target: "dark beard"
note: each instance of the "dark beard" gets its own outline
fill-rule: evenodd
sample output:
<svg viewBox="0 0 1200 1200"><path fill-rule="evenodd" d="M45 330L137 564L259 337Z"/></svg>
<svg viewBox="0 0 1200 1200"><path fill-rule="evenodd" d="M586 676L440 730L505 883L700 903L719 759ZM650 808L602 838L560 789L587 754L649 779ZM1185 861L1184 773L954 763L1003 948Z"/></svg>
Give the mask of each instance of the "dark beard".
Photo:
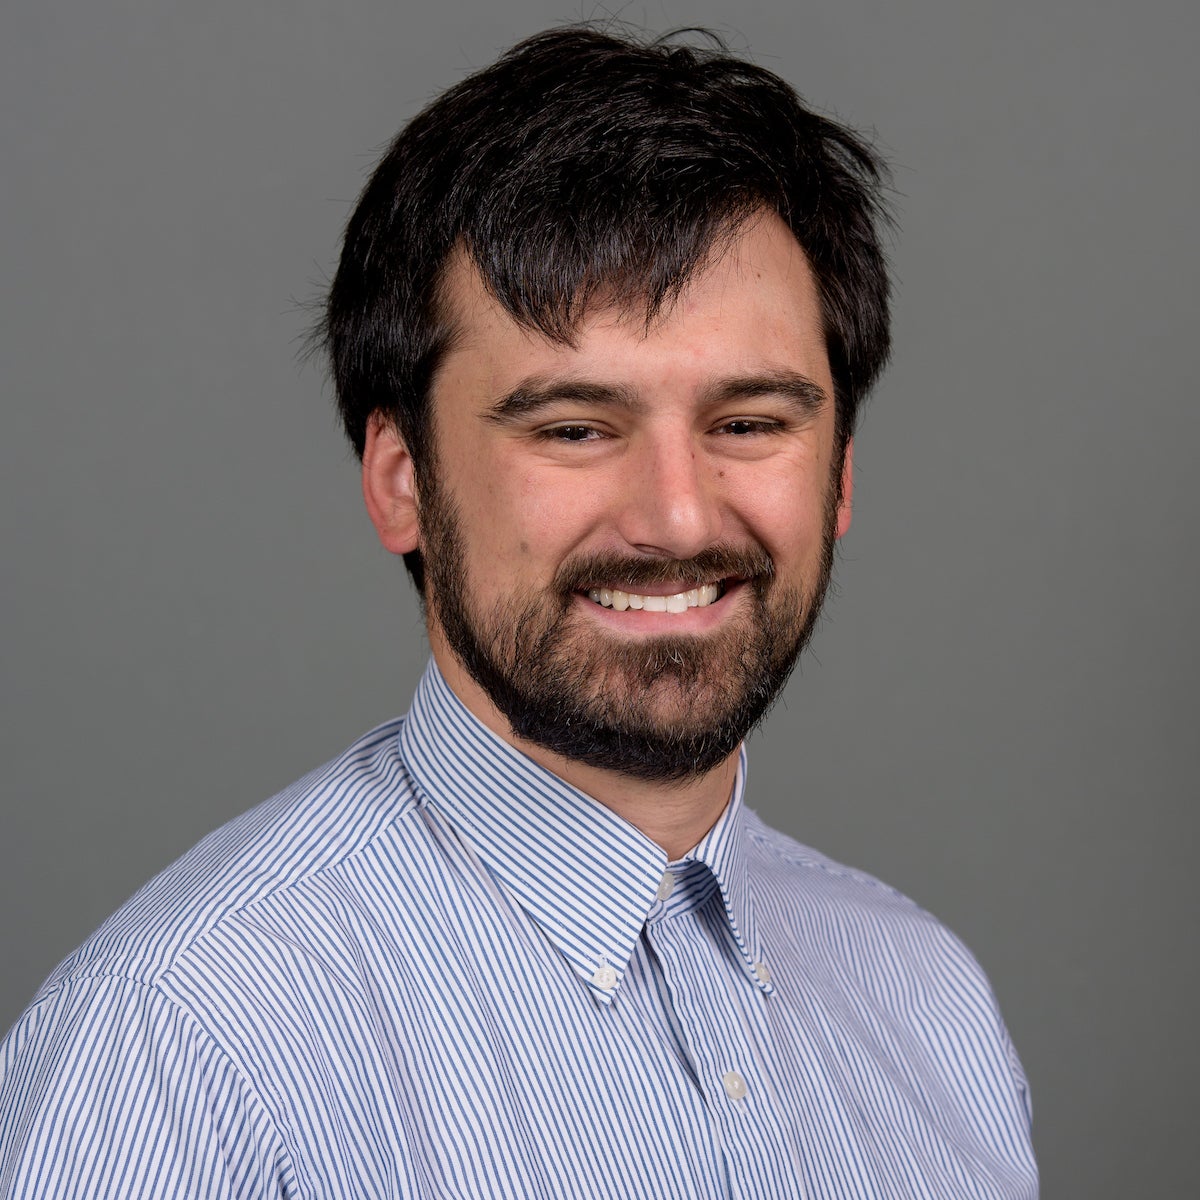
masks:
<svg viewBox="0 0 1200 1200"><path fill-rule="evenodd" d="M599 556L564 563L547 595L501 605L486 617L473 614L467 604L465 557L457 511L448 497L427 490L422 505L422 541L426 595L451 649L509 723L516 736L569 759L650 782L682 782L702 776L725 760L771 708L812 634L831 573L836 519L836 500L828 502L818 575L808 596L779 584L766 551L715 546L688 560L655 560ZM753 611L712 635L666 635L650 639L611 641L579 625L574 592L619 579L631 587L679 580L681 590L728 577L747 581L738 602Z"/></svg>

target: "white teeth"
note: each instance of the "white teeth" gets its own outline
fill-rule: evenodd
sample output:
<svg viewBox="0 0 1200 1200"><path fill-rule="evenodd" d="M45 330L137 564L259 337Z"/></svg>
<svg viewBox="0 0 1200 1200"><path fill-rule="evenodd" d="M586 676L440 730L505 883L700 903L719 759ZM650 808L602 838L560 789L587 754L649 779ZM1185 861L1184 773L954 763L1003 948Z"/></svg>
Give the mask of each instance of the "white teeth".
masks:
<svg viewBox="0 0 1200 1200"><path fill-rule="evenodd" d="M645 595L608 588L592 589L588 592L589 598L598 605L618 611L625 611L629 609L668 613L683 613L689 608L705 607L717 600L722 592L719 584L710 584L668 596Z"/></svg>

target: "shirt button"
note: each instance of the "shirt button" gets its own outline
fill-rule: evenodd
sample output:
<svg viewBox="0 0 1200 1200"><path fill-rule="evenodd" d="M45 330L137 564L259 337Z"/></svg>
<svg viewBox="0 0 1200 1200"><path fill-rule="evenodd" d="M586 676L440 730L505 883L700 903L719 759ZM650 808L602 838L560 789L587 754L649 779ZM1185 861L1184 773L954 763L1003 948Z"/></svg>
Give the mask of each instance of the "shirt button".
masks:
<svg viewBox="0 0 1200 1200"><path fill-rule="evenodd" d="M605 964L598 967L593 974L592 983L598 988L606 992L613 990L617 983L617 973L611 965Z"/></svg>
<svg viewBox="0 0 1200 1200"><path fill-rule="evenodd" d="M726 1093L729 1099L736 1101L743 1099L747 1094L747 1086L743 1077L737 1071L729 1071L722 1076L722 1081Z"/></svg>
<svg viewBox="0 0 1200 1200"><path fill-rule="evenodd" d="M770 973L767 967L764 963L759 962L755 964L753 970L759 982L765 985L769 983L771 979Z"/></svg>
<svg viewBox="0 0 1200 1200"><path fill-rule="evenodd" d="M656 896L659 901L666 901L671 895L675 885L675 874L670 871L666 871L662 877L657 889Z"/></svg>

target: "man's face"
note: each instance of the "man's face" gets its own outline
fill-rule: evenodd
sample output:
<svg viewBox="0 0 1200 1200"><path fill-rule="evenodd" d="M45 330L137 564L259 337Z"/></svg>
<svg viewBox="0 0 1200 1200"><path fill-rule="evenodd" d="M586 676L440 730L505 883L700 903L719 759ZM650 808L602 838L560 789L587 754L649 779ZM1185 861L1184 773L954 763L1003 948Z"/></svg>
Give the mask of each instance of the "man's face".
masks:
<svg viewBox="0 0 1200 1200"><path fill-rule="evenodd" d="M849 470L835 454L833 394L816 289L802 251L781 221L769 215L751 224L648 330L639 314L603 309L585 319L573 346L556 345L514 323L463 259L451 271L448 294L461 331L437 376L431 399L435 460L417 485L427 601L435 655L451 650L519 738L571 759L643 779L680 780L701 775L727 758L777 695L813 627L829 575L833 542L849 522Z"/></svg>

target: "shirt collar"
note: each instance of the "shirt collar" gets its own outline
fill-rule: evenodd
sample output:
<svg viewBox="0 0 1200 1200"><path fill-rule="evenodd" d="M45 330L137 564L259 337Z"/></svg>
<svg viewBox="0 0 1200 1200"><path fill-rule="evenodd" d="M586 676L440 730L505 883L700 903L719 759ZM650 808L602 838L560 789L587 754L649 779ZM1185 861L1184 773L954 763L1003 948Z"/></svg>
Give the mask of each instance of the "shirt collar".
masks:
<svg viewBox="0 0 1200 1200"><path fill-rule="evenodd" d="M686 897L658 899L668 860L664 851L627 821L539 765L485 727L459 700L431 659L400 733L400 753L423 799L467 841L482 862L546 934L600 1003L610 1003L621 983L647 919L674 915ZM730 931L751 981L766 991L748 894L742 838L745 758L742 752L730 803L715 826L681 864L704 864L717 881Z"/></svg>
<svg viewBox="0 0 1200 1200"><path fill-rule="evenodd" d="M747 771L746 751L743 745L729 805L710 831L682 861L683 878L690 883L699 864L708 869L700 872L701 881L707 873L719 890L726 921L744 971L758 988L768 995L774 991L766 968L750 893L745 848L745 810L743 801ZM663 905L663 917L675 916L676 904L687 905L689 887L685 887L677 898L674 890Z"/></svg>

